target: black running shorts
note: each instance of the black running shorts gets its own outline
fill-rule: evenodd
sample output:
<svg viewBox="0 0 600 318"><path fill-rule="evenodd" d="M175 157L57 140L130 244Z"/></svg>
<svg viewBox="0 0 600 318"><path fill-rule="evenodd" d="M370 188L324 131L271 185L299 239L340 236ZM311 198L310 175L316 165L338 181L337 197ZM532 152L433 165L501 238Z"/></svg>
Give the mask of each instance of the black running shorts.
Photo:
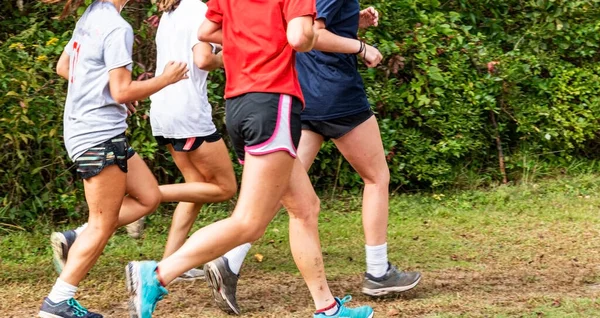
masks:
<svg viewBox="0 0 600 318"><path fill-rule="evenodd" d="M199 137L194 137L178 139L174 138L166 138L162 136L155 136L157 143L161 146L165 146L169 144L173 146L174 150L178 152L189 152L193 151L197 149L205 142L209 143L214 142L221 140L221 136L217 130L212 134L207 136Z"/></svg>
<svg viewBox="0 0 600 318"><path fill-rule="evenodd" d="M292 157L296 158L296 151L301 135L301 125L300 114L302 110L302 102L297 98L289 95L272 93L249 93L226 100L226 123L228 132L239 160L243 164L246 152L253 155L263 155L278 151L287 151Z"/></svg>
<svg viewBox="0 0 600 318"><path fill-rule="evenodd" d="M368 120L372 116L375 114L369 109L356 114L343 117L326 120L302 120L302 129L312 131L322 136L327 140L332 139L339 139L361 124Z"/></svg>

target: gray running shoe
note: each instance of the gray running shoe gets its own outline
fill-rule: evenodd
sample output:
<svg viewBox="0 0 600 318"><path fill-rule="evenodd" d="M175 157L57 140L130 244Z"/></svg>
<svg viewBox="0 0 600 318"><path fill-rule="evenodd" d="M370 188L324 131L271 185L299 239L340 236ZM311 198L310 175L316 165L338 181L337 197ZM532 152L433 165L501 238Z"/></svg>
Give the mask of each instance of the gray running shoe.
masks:
<svg viewBox="0 0 600 318"><path fill-rule="evenodd" d="M51 247L53 251L53 262L55 266L56 271L60 274L65 266L67 259L69 250L75 241L77 237L77 233L73 230L69 230L64 232L56 232L52 233L51 238Z"/></svg>
<svg viewBox="0 0 600 318"><path fill-rule="evenodd" d="M189 270L178 277L174 280L173 279L173 283L181 282L185 281L189 282L194 281L200 279L204 279L205 277L205 273L204 271L199 269L194 268L190 270Z"/></svg>
<svg viewBox="0 0 600 318"><path fill-rule="evenodd" d="M128 234L131 238L138 239L143 235L144 225L145 221L145 217L142 217L136 221L125 226Z"/></svg>
<svg viewBox="0 0 600 318"><path fill-rule="evenodd" d="M372 296L382 296L390 293L407 291L415 287L421 281L421 274L418 272L401 272L389 263L387 273L381 277L377 278L367 273L365 275L362 292L367 295Z"/></svg>
<svg viewBox="0 0 600 318"><path fill-rule="evenodd" d="M47 318L103 318L103 316L96 313L90 312L82 306L73 298L57 303L52 302L49 298L45 298L39 312L38 317Z"/></svg>
<svg viewBox="0 0 600 318"><path fill-rule="evenodd" d="M239 276L232 272L229 266L227 258L221 257L204 265L204 272L206 276L206 280L210 287L215 301L220 309L228 313L239 315L240 313L240 309L237 303L236 298L237 283L239 278Z"/></svg>

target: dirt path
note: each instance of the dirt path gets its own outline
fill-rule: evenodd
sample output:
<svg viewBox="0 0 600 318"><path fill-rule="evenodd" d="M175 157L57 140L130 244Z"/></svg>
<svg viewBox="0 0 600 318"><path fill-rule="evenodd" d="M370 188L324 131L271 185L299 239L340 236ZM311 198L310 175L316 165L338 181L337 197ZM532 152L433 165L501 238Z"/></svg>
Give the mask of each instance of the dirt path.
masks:
<svg viewBox="0 0 600 318"><path fill-rule="evenodd" d="M515 267L503 268L487 265L477 270L452 269L441 271L425 272L423 281L416 289L401 295L375 300L359 294L361 275L334 279L330 282L332 289L338 295L353 293L355 297L352 304L370 304L376 309L376 317L422 317L439 314L449 314L473 317L485 317L497 314L520 316L526 314L537 316L535 309L540 306L561 307L563 301L582 298L593 299L600 296L600 286L587 283L600 272L594 264L579 264L575 262L563 266L541 265L532 263ZM311 317L312 303L302 279L296 276L279 274L272 275L254 271L245 274L240 282L238 299L246 317ZM155 317L226 317L213 305L210 294L203 281L192 283L185 283L173 286L170 295L158 305ZM82 289L80 301L92 309L99 310L106 317L126 317L126 296L123 290L123 281L116 272L102 282L98 282L99 277L91 277ZM0 291L0 317L34 317L41 299L50 286L46 282L35 285L10 285ZM100 294L93 294L94 290L102 290ZM595 306L600 306L596 301Z"/></svg>

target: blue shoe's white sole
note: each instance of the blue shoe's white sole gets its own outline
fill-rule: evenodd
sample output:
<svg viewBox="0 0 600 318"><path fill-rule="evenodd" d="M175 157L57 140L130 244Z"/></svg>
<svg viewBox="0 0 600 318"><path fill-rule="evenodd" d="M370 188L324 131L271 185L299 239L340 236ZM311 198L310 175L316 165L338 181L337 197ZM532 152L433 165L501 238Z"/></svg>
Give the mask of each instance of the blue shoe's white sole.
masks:
<svg viewBox="0 0 600 318"><path fill-rule="evenodd" d="M130 318L141 318L141 295L139 292L139 286L140 282L139 277L139 262L131 262L125 267L126 281L126 285L129 296L128 309Z"/></svg>

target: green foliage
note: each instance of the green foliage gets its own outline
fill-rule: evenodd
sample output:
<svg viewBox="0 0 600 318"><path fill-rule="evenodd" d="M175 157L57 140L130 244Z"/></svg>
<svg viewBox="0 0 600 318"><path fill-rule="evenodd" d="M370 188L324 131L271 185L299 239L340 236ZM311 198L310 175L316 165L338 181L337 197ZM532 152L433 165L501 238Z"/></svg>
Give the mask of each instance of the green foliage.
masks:
<svg viewBox="0 0 600 318"><path fill-rule="evenodd" d="M467 179L487 185L502 180L498 162L503 158L509 179L528 178L539 170L540 163L570 169L574 162L597 158L600 126L600 69L598 65L600 41L600 0L462 0L441 2L437 0L382 0L361 5L374 5L380 12L380 26L363 31L360 36L369 43L376 44L386 59L375 69L361 68L370 102L378 116L383 142L391 172L392 189L438 188L447 187ZM42 215L56 221L79 216L83 205L81 186L65 153L62 138L62 113L67 83L54 74L53 67L70 35L76 15L61 21L54 18L62 8L26 0L24 10L6 9L0 12L0 99L0 134L5 142L0 154L0 222L27 224ZM151 77L155 71L155 49L154 45L156 6L146 1L131 1L123 14L136 30L134 76L139 79ZM129 134L132 145L145 159L161 183L178 182L181 178L169 155L159 148L151 135L147 100L129 120ZM328 189L342 188L353 193L360 191L362 182L330 142L325 144L311 171L316 187ZM216 123L224 134L223 71L210 74L208 88ZM504 157L499 159L497 139L501 141Z"/></svg>

